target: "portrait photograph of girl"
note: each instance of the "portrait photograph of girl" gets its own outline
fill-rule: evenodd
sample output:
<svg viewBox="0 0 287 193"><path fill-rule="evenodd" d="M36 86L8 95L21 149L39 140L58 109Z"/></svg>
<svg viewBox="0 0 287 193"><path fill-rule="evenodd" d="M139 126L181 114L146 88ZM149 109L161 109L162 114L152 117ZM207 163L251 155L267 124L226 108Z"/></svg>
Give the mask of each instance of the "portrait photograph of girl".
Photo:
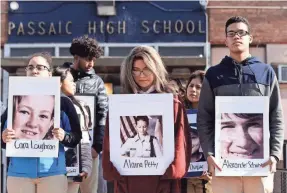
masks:
<svg viewBox="0 0 287 193"><path fill-rule="evenodd" d="M54 127L54 119L55 99L55 95L22 95L20 96L13 96L13 128L15 131L15 135L16 139L21 139L42 140L49 140L53 139L52 131Z"/></svg>
<svg viewBox="0 0 287 193"><path fill-rule="evenodd" d="M121 116L121 139L122 143L121 150L121 155L127 157L143 157L147 158L154 157L160 157L163 155L162 150L162 145L161 124L160 122L161 116L133 116L129 117Z"/></svg>

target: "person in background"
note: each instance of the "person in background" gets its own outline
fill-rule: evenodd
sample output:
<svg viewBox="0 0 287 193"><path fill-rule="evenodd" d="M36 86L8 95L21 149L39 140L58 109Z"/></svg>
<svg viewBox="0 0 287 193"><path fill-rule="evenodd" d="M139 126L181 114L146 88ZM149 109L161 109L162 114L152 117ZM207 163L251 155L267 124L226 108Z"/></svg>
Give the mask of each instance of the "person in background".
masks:
<svg viewBox="0 0 287 193"><path fill-rule="evenodd" d="M170 79L169 84L175 89L176 93L180 96L183 101L185 97L185 89L180 79L176 78L172 79Z"/></svg>
<svg viewBox="0 0 287 193"><path fill-rule="evenodd" d="M103 160L104 178L109 181L114 181L114 189L115 193L176 193L180 193L180 180L185 174L189 166L190 156L191 146L190 135L187 128L189 128L184 106L177 95L174 95L174 113L175 153L174 160L163 175L159 176L121 176L113 164L110 159L109 125L107 120L105 131L103 154ZM121 67L121 83L124 94L142 94L165 93L172 93L167 80L167 72L162 61L160 56L154 48L147 46L138 46L131 50L131 51L124 61Z"/></svg>
<svg viewBox="0 0 287 193"><path fill-rule="evenodd" d="M220 172L222 169L215 157L215 151L214 147L215 141L215 102L216 96L239 96L243 97L248 96L256 97L265 96L269 97L269 127L270 137L268 136L270 144L270 149L269 160L261 165L264 167L268 167L270 171L269 175L264 177L256 176L213 176L212 183L212 188L214 193L266 193L273 192L273 180L276 169L276 165L282 155L282 151L284 138L284 127L281 101L279 85L274 71L271 66L261 62L255 57L251 56L248 45L252 43L253 38L250 25L246 18L239 16L234 16L227 20L225 26L225 43L230 52L229 56L225 56L219 64L209 68L204 79L201 91L198 110L197 123L201 145L209 166L209 170L213 175L216 167ZM246 142L240 144L237 148L243 148L247 145ZM238 138L244 137L244 132L241 132Z"/></svg>
<svg viewBox="0 0 287 193"><path fill-rule="evenodd" d="M200 143L198 135L196 120L196 116L198 111L198 107L199 99L201 91L202 83L205 75L205 71L197 70L191 74L186 86L185 101L185 106L190 117L189 120L190 129L192 140L191 162L206 161L202 152L199 152L200 147ZM212 193L211 182L211 177L207 171L203 171L202 175L199 177L182 178L182 193Z"/></svg>
<svg viewBox="0 0 287 193"><path fill-rule="evenodd" d="M90 176L83 182L81 190L82 193L107 193L107 185L103 178L102 173L101 155L104 132L105 125L106 121L106 115L108 108L108 99L105 88L103 80L95 73L94 68L95 62L103 53L102 49L94 38L90 38L87 36L81 36L83 37L73 38L70 48L70 52L73 57L73 63L66 63L62 66L71 68L70 71L73 77L76 84L76 93L93 93L96 97L96 113L95 118L96 122L94 128L94 134L92 137L93 144L92 145L92 153L93 161L92 172Z"/></svg>
<svg viewBox="0 0 287 193"><path fill-rule="evenodd" d="M83 181L82 183L70 182L68 184L68 189L67 193L78 193L80 187L81 191L84 187L84 181L88 179L85 179L90 176L92 171L92 162L91 147L90 140L91 138L89 134L89 129L91 121L91 117L89 113L82 102L77 100L74 96L75 92L75 85L73 77L70 71L70 68L66 67L58 67L53 71L53 76L59 76L61 81L61 90L64 95L68 97L73 103L75 107L80 118L82 132L81 151L81 156L82 172L80 173L80 177L82 177Z"/></svg>
<svg viewBox="0 0 287 193"><path fill-rule="evenodd" d="M65 155L64 146L69 147L75 147L80 142L82 133L79 126L79 122L76 111L72 104L68 99L61 97L60 128L54 128L52 133L54 137L60 141L58 158L45 158L23 157L11 157L9 160L7 184L7 189L9 193L20 193L25 192L34 193L38 192L45 193L55 192L56 193L62 193L67 191L67 183L65 159ZM34 53L28 60L26 68L26 75L34 77L44 77L49 78L52 74L52 57L47 53ZM15 139L15 131L11 128L7 128L7 110L1 117L1 122L2 138L1 142L5 148L6 143L10 142L11 140Z"/></svg>

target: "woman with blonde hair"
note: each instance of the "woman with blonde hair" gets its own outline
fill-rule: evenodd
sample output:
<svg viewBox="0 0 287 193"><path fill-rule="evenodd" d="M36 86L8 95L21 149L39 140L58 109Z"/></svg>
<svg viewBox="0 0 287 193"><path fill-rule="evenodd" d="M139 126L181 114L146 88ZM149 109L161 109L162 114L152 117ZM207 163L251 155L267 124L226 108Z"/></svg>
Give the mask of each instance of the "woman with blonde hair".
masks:
<svg viewBox="0 0 287 193"><path fill-rule="evenodd" d="M185 111L184 104L181 103L177 95L174 95L174 113L175 153L174 160L167 169L164 175L158 176L121 176L110 160L110 152L109 129L108 118L106 124L103 151L103 162L104 178L109 181L114 181L114 185L115 193L180 193L180 179L184 176L188 169L190 158L191 144L190 135L188 131L189 127ZM147 46L138 46L131 50L131 51L124 61L121 68L121 82L124 94L137 94L170 93L173 91L168 87L167 72L160 56L154 48Z"/></svg>

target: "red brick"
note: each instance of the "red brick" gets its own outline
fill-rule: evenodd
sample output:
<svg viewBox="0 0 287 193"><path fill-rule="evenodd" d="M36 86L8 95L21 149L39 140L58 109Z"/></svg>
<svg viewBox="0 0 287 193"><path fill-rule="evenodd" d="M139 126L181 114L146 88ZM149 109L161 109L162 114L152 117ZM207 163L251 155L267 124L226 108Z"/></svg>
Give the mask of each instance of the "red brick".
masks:
<svg viewBox="0 0 287 193"><path fill-rule="evenodd" d="M1 48L6 42L8 37L7 34L8 18L8 1L4 1L2 0L1 3Z"/></svg>
<svg viewBox="0 0 287 193"><path fill-rule="evenodd" d="M209 27L209 39L211 44L216 45L220 45L224 44L225 34L224 30L226 20L231 17L236 15L240 15L245 17L249 20L254 38L253 44L255 45L271 43L287 43L287 19L283 19L287 17L287 2L274 2L242 1L219 1L210 1L208 5ZM211 8L215 6L230 6L230 8ZM251 8L240 8L240 6L248 6ZM276 7L277 9L264 8L268 6L269 7Z"/></svg>

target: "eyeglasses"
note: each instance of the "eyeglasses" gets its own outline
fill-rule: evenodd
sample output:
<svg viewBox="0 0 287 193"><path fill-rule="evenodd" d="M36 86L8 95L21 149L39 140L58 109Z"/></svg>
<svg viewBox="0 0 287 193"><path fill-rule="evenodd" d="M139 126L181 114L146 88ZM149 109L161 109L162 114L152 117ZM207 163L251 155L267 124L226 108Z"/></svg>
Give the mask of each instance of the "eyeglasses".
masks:
<svg viewBox="0 0 287 193"><path fill-rule="evenodd" d="M25 68L27 72L28 71L34 71L32 70L37 69L37 71L40 71L38 72L43 71L45 70L50 71L50 70L47 66L41 65L32 66L34 65L29 65Z"/></svg>
<svg viewBox="0 0 287 193"><path fill-rule="evenodd" d="M229 31L226 33L227 37L235 37L233 36L238 35L239 37L243 37L244 36L249 35L249 32L244 30L240 30L238 31Z"/></svg>
<svg viewBox="0 0 287 193"><path fill-rule="evenodd" d="M143 73L144 76L148 76L152 74L152 71L150 69L146 68L142 70L134 69L133 68L132 72L134 76L139 76Z"/></svg>

